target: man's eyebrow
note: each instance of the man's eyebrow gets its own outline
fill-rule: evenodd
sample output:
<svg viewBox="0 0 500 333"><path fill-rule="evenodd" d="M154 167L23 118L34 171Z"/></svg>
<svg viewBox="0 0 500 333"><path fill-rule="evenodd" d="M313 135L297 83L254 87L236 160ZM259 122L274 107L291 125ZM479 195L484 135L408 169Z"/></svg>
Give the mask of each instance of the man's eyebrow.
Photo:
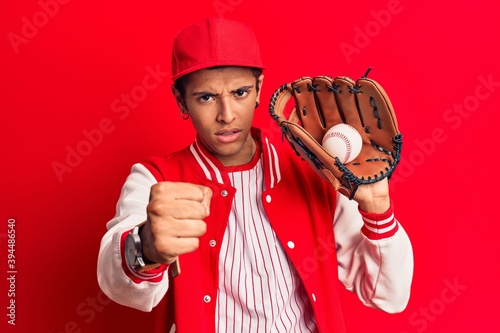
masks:
<svg viewBox="0 0 500 333"><path fill-rule="evenodd" d="M218 96L221 94L211 92L209 91L196 91L191 94L193 96ZM239 87L232 90L231 89L231 93L234 93L239 90L249 90L255 86L253 85L246 85Z"/></svg>
<svg viewBox="0 0 500 333"><path fill-rule="evenodd" d="M247 86L242 86L235 89L231 91L233 93L239 90L249 90L255 86L253 85L245 85Z"/></svg>
<svg viewBox="0 0 500 333"><path fill-rule="evenodd" d="M196 92L196 91L191 94L193 96L216 96L220 95L212 92L206 91L202 91Z"/></svg>

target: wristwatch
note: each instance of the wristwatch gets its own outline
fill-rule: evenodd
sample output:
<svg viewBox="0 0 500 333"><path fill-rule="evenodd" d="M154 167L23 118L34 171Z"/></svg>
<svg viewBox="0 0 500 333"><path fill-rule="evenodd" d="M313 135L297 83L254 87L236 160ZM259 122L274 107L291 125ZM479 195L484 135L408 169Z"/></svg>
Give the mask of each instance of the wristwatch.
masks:
<svg viewBox="0 0 500 333"><path fill-rule="evenodd" d="M128 265L136 272L140 273L160 267L161 265L160 263L152 262L143 257L142 250L142 244L141 239L139 233L141 227L146 223L144 222L133 228L131 232L126 236L124 253L125 251L125 259ZM180 268L177 268L179 271L180 273Z"/></svg>
<svg viewBox="0 0 500 333"><path fill-rule="evenodd" d="M146 265L142 256L142 246L141 239L139 235L139 229L142 224L134 227L132 231L127 235L125 243L125 258L128 265L136 271L142 270Z"/></svg>

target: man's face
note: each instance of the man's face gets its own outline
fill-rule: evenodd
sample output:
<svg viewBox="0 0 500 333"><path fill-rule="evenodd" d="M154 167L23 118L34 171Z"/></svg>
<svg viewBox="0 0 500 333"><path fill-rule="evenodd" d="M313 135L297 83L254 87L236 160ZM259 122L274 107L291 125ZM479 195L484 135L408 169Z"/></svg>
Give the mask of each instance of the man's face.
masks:
<svg viewBox="0 0 500 333"><path fill-rule="evenodd" d="M205 69L191 73L185 90L184 105L179 103L181 108L186 108L194 127L198 134L202 144L218 159L226 166L242 165L251 161L255 151L255 144L250 134L256 102L259 101L260 91L256 86L256 78L250 69L242 67L228 67L216 69ZM174 91L178 101L181 101L178 91ZM258 79L258 84L262 85L263 75Z"/></svg>

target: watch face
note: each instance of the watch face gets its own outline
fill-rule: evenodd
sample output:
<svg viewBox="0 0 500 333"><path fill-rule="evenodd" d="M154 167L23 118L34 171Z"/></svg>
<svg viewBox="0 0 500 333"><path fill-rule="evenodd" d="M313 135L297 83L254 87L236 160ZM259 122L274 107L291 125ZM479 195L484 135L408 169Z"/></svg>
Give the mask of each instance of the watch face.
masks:
<svg viewBox="0 0 500 333"><path fill-rule="evenodd" d="M127 263L130 267L134 267L136 259L136 252L135 247L134 238L132 234L128 234L126 238L125 247L125 258Z"/></svg>

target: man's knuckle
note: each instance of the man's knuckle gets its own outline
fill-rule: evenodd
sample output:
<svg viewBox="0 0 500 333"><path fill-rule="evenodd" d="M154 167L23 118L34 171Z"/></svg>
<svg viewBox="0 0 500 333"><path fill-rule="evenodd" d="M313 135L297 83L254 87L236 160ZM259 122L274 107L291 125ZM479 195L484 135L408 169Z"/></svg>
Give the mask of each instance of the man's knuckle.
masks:
<svg viewBox="0 0 500 333"><path fill-rule="evenodd" d="M157 200L152 200L148 205L147 207L148 211L154 214L158 214L162 211L164 210L165 205L162 201L155 199Z"/></svg>
<svg viewBox="0 0 500 333"><path fill-rule="evenodd" d="M198 248L200 243L200 242L199 238L193 237L195 238L192 238L191 244L192 250L194 250Z"/></svg>
<svg viewBox="0 0 500 333"><path fill-rule="evenodd" d="M199 235L204 235L206 233L207 229L207 224L205 222L201 221L197 224L197 230Z"/></svg>

